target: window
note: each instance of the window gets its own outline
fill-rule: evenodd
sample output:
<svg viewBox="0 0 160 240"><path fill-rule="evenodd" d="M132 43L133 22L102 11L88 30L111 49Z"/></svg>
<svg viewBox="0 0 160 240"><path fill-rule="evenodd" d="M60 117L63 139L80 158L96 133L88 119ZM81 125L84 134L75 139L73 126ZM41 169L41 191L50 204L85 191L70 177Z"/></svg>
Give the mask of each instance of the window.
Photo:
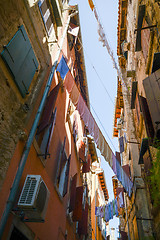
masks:
<svg viewBox="0 0 160 240"><path fill-rule="evenodd" d="M29 39L25 30L24 26L22 25L11 40L5 47L1 54L2 57L10 71L19 90L23 98L29 93L28 91L32 80L36 71L37 69L38 71L38 62L33 50Z"/></svg>
<svg viewBox="0 0 160 240"><path fill-rule="evenodd" d="M57 1L55 0L50 0L52 1L46 0L40 0L38 3L41 15L47 32L48 36L50 36L52 32L53 29L57 30L57 27L62 26L61 16L60 7ZM50 5L52 6L50 9Z"/></svg>
<svg viewBox="0 0 160 240"><path fill-rule="evenodd" d="M53 132L55 124L56 118L57 108L55 108L55 105L59 90L60 86L60 82L50 93L46 100L46 102L42 116L38 127L36 135L36 139L41 151L41 154L38 154L44 157L45 160L49 154L49 147Z"/></svg>
<svg viewBox="0 0 160 240"><path fill-rule="evenodd" d="M50 9L48 8L47 1L45 0L40 0L38 3L39 7L42 17L44 23L48 36L50 36L54 26L53 25L53 21L51 17Z"/></svg>
<svg viewBox="0 0 160 240"><path fill-rule="evenodd" d="M68 188L69 172L71 156L70 154L68 158L67 157L65 150L65 148L66 136L64 139L63 145L62 145L60 153L58 162L58 166L57 171L55 184L58 191L63 198L66 195Z"/></svg>
<svg viewBox="0 0 160 240"><path fill-rule="evenodd" d="M28 240L28 238L23 235L25 234L22 234L15 226L11 234L10 239L11 240L19 239L20 240Z"/></svg>

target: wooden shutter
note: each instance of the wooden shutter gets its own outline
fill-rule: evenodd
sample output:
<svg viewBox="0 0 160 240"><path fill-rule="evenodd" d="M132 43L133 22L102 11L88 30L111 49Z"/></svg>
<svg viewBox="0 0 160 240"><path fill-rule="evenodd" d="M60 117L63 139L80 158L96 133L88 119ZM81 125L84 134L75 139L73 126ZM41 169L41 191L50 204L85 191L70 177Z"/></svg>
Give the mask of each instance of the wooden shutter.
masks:
<svg viewBox="0 0 160 240"><path fill-rule="evenodd" d="M86 173L90 171L91 161L91 156L89 153L87 157L87 162L83 162L83 164L82 173Z"/></svg>
<svg viewBox="0 0 160 240"><path fill-rule="evenodd" d="M143 54L145 61L146 63L148 56L149 47L150 41L150 30L148 29L143 29L141 32L141 42ZM148 25L146 21L145 20L144 18L142 27L148 27Z"/></svg>
<svg viewBox="0 0 160 240"><path fill-rule="evenodd" d="M154 128L155 131L156 129L156 122L160 121L160 69L158 70L143 80L143 84L146 96L146 98L148 105L151 116L152 121Z"/></svg>
<svg viewBox="0 0 160 240"><path fill-rule="evenodd" d="M77 172L73 177L71 183L70 198L69 208L69 212L72 212L74 210L75 206L76 193L76 189L77 177Z"/></svg>
<svg viewBox="0 0 160 240"><path fill-rule="evenodd" d="M140 97L140 104L144 120L147 133L148 137L150 137L152 140L154 136L154 130L152 121L148 106L146 99L147 98L145 98L141 96Z"/></svg>
<svg viewBox="0 0 160 240"><path fill-rule="evenodd" d="M11 40L7 45L1 54L2 57L5 62L10 70L10 71L19 90L23 98L27 94L32 80L35 73L38 68L38 62L33 50L29 39L25 30L24 26L22 25Z"/></svg>
<svg viewBox="0 0 160 240"><path fill-rule="evenodd" d="M138 29L142 28L143 19L145 14L145 5L142 5L140 6L139 7L138 21L137 28ZM138 32L137 30L136 42L136 46L135 51L141 51L141 30L139 30Z"/></svg>
<svg viewBox="0 0 160 240"><path fill-rule="evenodd" d="M153 73L159 69L160 69L160 53L158 52L159 53L154 53L154 56L152 68L152 73Z"/></svg>
<svg viewBox="0 0 160 240"><path fill-rule="evenodd" d="M120 149L120 153L124 152L124 141L123 136L119 138L119 143Z"/></svg>
<svg viewBox="0 0 160 240"><path fill-rule="evenodd" d="M42 17L46 30L49 36L50 36L51 33L53 28L53 25L51 17L50 9L48 8L46 0L40 0L38 3L39 7Z"/></svg>
<svg viewBox="0 0 160 240"><path fill-rule="evenodd" d="M49 152L49 148L53 133L55 125L56 119L57 108L55 108L55 110L53 114L52 120L51 127L48 140L47 142L45 154L45 158L46 158Z"/></svg>
<svg viewBox="0 0 160 240"><path fill-rule="evenodd" d="M51 2L53 10L55 20L58 27L62 26L61 14L60 10L60 6L57 5L57 1L55 0L51 0Z"/></svg>
<svg viewBox="0 0 160 240"><path fill-rule="evenodd" d="M81 144L79 150L79 159L83 161L84 163L85 161L85 143L81 141Z"/></svg>
<svg viewBox="0 0 160 240"><path fill-rule="evenodd" d="M63 197L66 195L68 188L69 172L70 166L71 157L71 154L70 154L68 159L67 162L67 166L65 174L65 179L63 191Z"/></svg>
<svg viewBox="0 0 160 240"><path fill-rule="evenodd" d="M73 211L73 215L72 220L75 221L80 221L82 216L82 206L83 190L83 186L79 186L81 187L77 187L76 190L76 194L75 207Z"/></svg>
<svg viewBox="0 0 160 240"><path fill-rule="evenodd" d="M135 103L137 88L137 81L133 81L132 84L132 89L131 102L131 109L134 109L135 107Z"/></svg>
<svg viewBox="0 0 160 240"><path fill-rule="evenodd" d="M38 127L37 134L38 134L43 130L49 125L50 125L50 124L52 120L52 116L53 110L55 106L56 101L60 87L60 82L50 93L46 100L46 102L43 113L41 119L40 123Z"/></svg>
<svg viewBox="0 0 160 240"><path fill-rule="evenodd" d="M139 159L139 163L137 164L143 164L144 162L143 161L143 157L146 152L147 151L149 147L148 142L148 138L143 138L142 141L140 150Z"/></svg>
<svg viewBox="0 0 160 240"><path fill-rule="evenodd" d="M85 208L82 213L82 217L78 224L78 231L79 235L87 235L88 231L88 205L86 202Z"/></svg>
<svg viewBox="0 0 160 240"><path fill-rule="evenodd" d="M62 170L62 168L67 160L67 158L65 152L64 153L65 149L66 137L64 139L63 145L61 146L61 150L59 156L58 164L57 168L56 183L57 184L59 184L61 172Z"/></svg>

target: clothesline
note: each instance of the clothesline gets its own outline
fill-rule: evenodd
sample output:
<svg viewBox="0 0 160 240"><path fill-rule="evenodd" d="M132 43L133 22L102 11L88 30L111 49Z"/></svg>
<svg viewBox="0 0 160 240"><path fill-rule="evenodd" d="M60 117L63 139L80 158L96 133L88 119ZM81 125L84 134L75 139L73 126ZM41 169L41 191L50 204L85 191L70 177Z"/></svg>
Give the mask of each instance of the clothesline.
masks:
<svg viewBox="0 0 160 240"><path fill-rule="evenodd" d="M118 210L119 206L118 208L118 203L117 198L115 199L109 203L103 206L96 206L95 209L95 215L98 217L102 218L107 222L112 219L113 219L114 216L118 217L119 213Z"/></svg>
<svg viewBox="0 0 160 240"><path fill-rule="evenodd" d="M117 176L118 179L122 184L129 196L131 196L133 184L132 182L122 168L119 163L115 156L106 140L98 126L92 114L86 104L78 88L65 60L62 54L62 57L57 67L57 72L58 70L60 74L63 79L65 78L64 82L64 86L68 92L70 98L72 102L75 106L79 113L85 125L88 130L90 135L93 137L98 149L100 150L101 154L105 159L113 170ZM113 169L113 165L117 167Z"/></svg>

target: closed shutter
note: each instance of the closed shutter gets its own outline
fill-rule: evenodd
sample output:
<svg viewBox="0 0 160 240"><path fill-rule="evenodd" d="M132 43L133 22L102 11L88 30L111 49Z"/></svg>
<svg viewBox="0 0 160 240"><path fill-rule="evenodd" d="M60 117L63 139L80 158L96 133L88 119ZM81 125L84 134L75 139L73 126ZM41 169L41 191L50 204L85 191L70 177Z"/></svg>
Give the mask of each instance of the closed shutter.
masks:
<svg viewBox="0 0 160 240"><path fill-rule="evenodd" d="M82 216L82 206L83 190L83 186L79 186L81 187L77 187L76 190L76 194L75 207L73 211L73 215L72 220L75 221L80 221Z"/></svg>
<svg viewBox="0 0 160 240"><path fill-rule="evenodd" d="M51 33L53 28L53 23L51 18L51 14L49 8L48 8L46 0L40 0L38 3L39 7L42 17L46 30L49 36L50 36Z"/></svg>
<svg viewBox="0 0 160 240"><path fill-rule="evenodd" d="M27 93L36 70L38 69L38 65L39 65L36 57L34 53L30 42L24 27L23 24L11 40L5 47L1 54L2 57L5 62L10 70L16 84L23 98Z"/></svg>
<svg viewBox="0 0 160 240"><path fill-rule="evenodd" d="M46 100L46 102L43 113L41 119L40 123L38 127L37 134L38 134L48 126L49 126L52 119L53 110L55 106L56 101L60 87L60 82L50 93Z"/></svg>
<svg viewBox="0 0 160 240"><path fill-rule="evenodd" d="M88 205L86 202L85 208L82 213L82 217L78 224L78 231L79 235L87 235L88 231Z"/></svg>
<svg viewBox="0 0 160 240"><path fill-rule="evenodd" d="M68 188L69 172L70 167L71 155L70 153L67 163L67 168L65 174L65 178L63 192L63 197L66 195Z"/></svg>
<svg viewBox="0 0 160 240"><path fill-rule="evenodd" d="M156 130L156 122L160 121L160 69L155 72L147 77L147 78L143 80L143 84L145 92L148 105L152 120L155 132Z"/></svg>
<svg viewBox="0 0 160 240"><path fill-rule="evenodd" d="M69 208L69 212L72 212L75 206L76 193L76 189L77 177L77 172L73 177L71 183L70 198Z"/></svg>
<svg viewBox="0 0 160 240"><path fill-rule="evenodd" d="M147 136L151 138L152 140L154 136L154 130L152 121L148 106L146 99L147 98L145 98L141 96L140 97L140 104L144 120L147 133Z"/></svg>

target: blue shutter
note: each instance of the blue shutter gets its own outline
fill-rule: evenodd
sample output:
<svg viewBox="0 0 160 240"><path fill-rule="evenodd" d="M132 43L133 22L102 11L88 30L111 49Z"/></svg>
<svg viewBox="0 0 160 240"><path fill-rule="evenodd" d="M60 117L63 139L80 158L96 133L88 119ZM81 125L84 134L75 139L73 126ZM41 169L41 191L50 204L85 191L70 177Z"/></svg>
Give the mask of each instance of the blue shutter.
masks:
<svg viewBox="0 0 160 240"><path fill-rule="evenodd" d="M21 93L24 98L25 96L28 92L29 87L34 76L36 69L37 71L38 66L38 62L36 58L32 48L31 48L28 53L16 77L16 82Z"/></svg>
<svg viewBox="0 0 160 240"><path fill-rule="evenodd" d="M23 25L22 25L11 40L5 47L1 54L1 55L11 72L15 82L23 98L26 94L27 92L28 94L28 90L36 70L38 67L38 62L34 53L30 42L26 32Z"/></svg>

